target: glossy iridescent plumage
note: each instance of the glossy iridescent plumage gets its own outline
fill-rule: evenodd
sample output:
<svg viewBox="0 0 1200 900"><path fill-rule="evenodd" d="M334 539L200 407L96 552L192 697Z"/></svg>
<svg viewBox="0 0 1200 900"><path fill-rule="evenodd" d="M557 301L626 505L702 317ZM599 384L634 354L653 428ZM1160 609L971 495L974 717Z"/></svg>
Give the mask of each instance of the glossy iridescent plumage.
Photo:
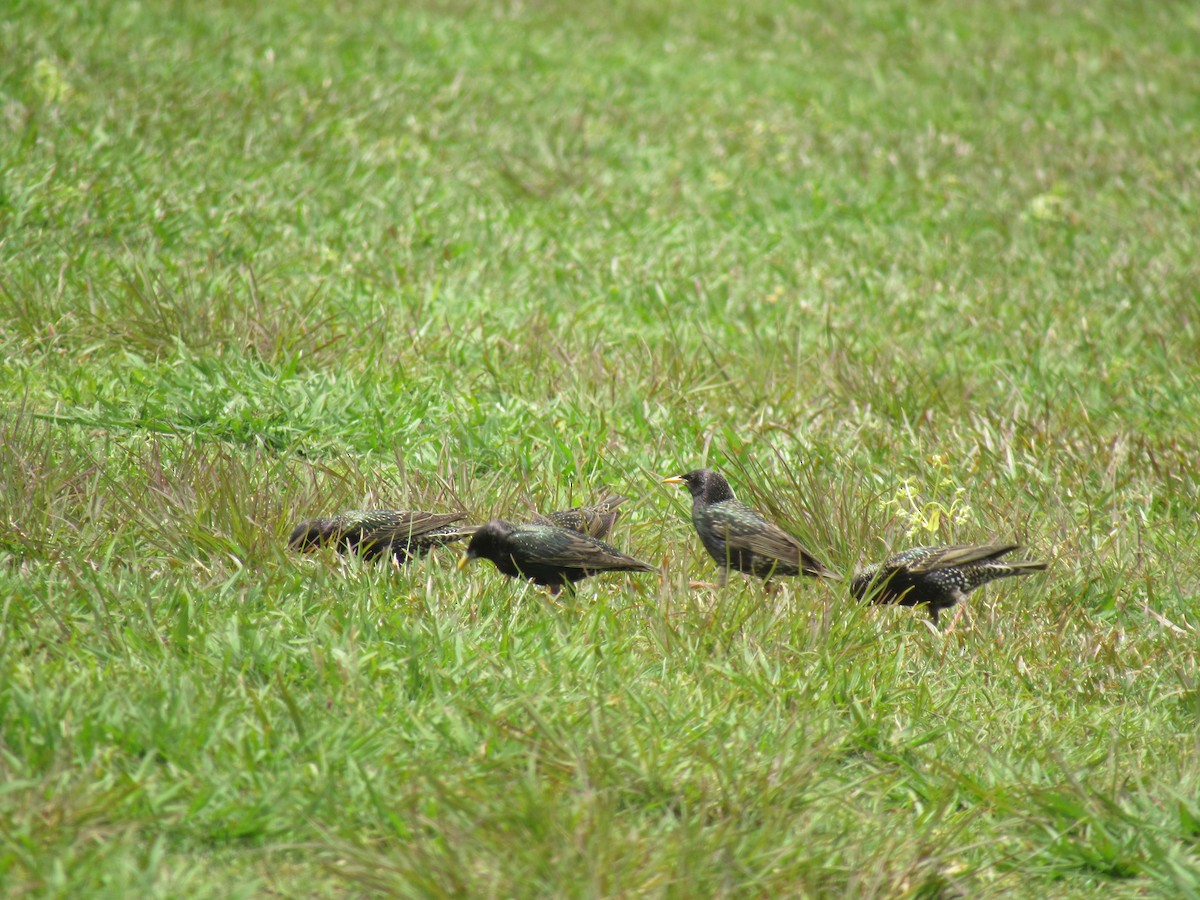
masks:
<svg viewBox="0 0 1200 900"><path fill-rule="evenodd" d="M692 520L700 539L721 570L721 582L725 581L729 568L769 580L773 577L803 575L826 577L837 577L802 546L798 540L735 497L726 479L719 473L710 469L700 469L664 479L666 483L685 484L693 497Z"/></svg>
<svg viewBox="0 0 1200 900"><path fill-rule="evenodd" d="M610 571L626 571L643 572L655 571L655 567L636 559L601 541L581 532L552 525L516 525L500 520L492 520L476 530L458 567L463 568L473 558L489 559L501 573L514 578L526 578L538 584L547 586L555 593L564 586L570 586L586 577Z"/></svg>
<svg viewBox="0 0 1200 900"><path fill-rule="evenodd" d="M619 506L629 499L621 495L605 492L594 505L576 507L543 515L534 513L533 524L554 525L586 534L594 538L604 538L611 530L620 516Z"/></svg>
<svg viewBox="0 0 1200 900"><path fill-rule="evenodd" d="M389 553L400 563L425 554L434 547L468 537L474 533L476 526L455 524L465 517L463 513L442 514L400 510L351 510L332 516L303 521L294 528L288 542L292 549L309 552L330 544L341 553L357 553L366 559L375 559Z"/></svg>
<svg viewBox="0 0 1200 900"><path fill-rule="evenodd" d="M881 562L861 568L855 575L850 587L852 595L860 599L867 597L877 603L897 603L907 606L928 603L933 623L937 623L939 610L954 606L975 589L995 579L1024 575L1047 568L1047 563L1027 560L1007 561L1000 558L1019 548L1017 544L973 545L920 547L902 551Z"/></svg>

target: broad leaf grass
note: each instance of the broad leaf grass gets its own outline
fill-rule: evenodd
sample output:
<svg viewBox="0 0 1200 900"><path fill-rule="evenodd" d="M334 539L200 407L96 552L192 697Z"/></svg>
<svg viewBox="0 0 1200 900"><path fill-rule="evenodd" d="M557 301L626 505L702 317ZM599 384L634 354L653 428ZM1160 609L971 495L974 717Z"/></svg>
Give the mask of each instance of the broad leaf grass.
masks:
<svg viewBox="0 0 1200 900"><path fill-rule="evenodd" d="M0 24L0 611L0 884L13 896L698 895L1200 897L1200 364L1200 120L1195 95L1200 18L1189 4L763 3L446 3L265 4L19 3ZM918 610L863 608L834 582L690 588L715 573L689 526L687 497L658 479L704 463L722 467L738 490L842 571L913 543L1022 540L1049 572L981 590L954 632L936 633ZM329 556L294 558L282 545L297 518L365 505L464 510L475 519L577 504L607 485L633 497L614 542L663 567L661 576L595 578L562 601L441 552L402 571Z"/></svg>

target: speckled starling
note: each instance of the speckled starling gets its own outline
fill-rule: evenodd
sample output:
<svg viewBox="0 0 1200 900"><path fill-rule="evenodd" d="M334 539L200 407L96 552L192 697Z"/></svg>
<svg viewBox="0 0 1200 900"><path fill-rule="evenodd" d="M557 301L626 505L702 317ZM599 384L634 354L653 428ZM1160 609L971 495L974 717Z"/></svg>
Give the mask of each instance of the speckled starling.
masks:
<svg viewBox="0 0 1200 900"><path fill-rule="evenodd" d="M710 469L701 469L663 479L665 483L685 484L693 497L692 520L701 541L720 568L720 583L724 585L730 568L769 580L777 576L805 575L835 578L839 577L825 567L794 538L746 504L736 499L726 479L719 473Z"/></svg>
<svg viewBox="0 0 1200 900"><path fill-rule="evenodd" d="M302 522L295 527L288 542L292 549L308 552L326 545L332 545L341 553L356 552L366 559L375 559L389 553L400 563L423 555L434 547L468 537L474 533L476 526L454 524L464 517L463 513L442 514L399 510L350 510L334 516L318 518Z"/></svg>
<svg viewBox="0 0 1200 900"><path fill-rule="evenodd" d="M611 531L620 515L619 506L626 502L629 498L616 494L607 492L600 497L595 505L576 507L565 510L552 512L547 515L535 514L532 523L542 525L554 525L586 534L594 538L602 539Z"/></svg>
<svg viewBox="0 0 1200 900"><path fill-rule="evenodd" d="M850 592L857 598L867 597L878 603L897 603L906 606L928 603L932 620L937 625L939 610L951 607L962 601L973 590L995 579L1023 575L1048 568L1046 563L1026 560L1004 561L999 558L1019 548L1018 544L990 544L984 545L943 546L914 548L896 554L881 563L870 565L859 570L851 583Z"/></svg>
<svg viewBox="0 0 1200 900"><path fill-rule="evenodd" d="M563 586L569 587L586 577L609 571L625 571L644 572L655 571L654 567L625 554L608 544L580 532L551 525L514 525L501 520L492 520L476 530L458 567L462 569L474 558L490 559L499 571L508 577L528 579L557 593Z"/></svg>

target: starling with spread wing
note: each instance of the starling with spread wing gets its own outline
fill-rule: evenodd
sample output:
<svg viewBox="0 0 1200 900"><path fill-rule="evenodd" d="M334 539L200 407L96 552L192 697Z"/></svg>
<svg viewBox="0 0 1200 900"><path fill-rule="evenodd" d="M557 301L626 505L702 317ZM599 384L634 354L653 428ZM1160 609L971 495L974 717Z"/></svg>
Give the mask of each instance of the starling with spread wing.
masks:
<svg viewBox="0 0 1200 900"><path fill-rule="evenodd" d="M879 563L864 567L856 573L850 587L851 594L860 599L866 597L877 603L898 603L905 606L928 604L932 621L937 624L940 610L954 606L965 599L973 590L995 579L1025 575L1048 568L1046 563L1032 560L1005 560L1000 558L1019 548L1017 544L974 545L919 547L900 552Z"/></svg>

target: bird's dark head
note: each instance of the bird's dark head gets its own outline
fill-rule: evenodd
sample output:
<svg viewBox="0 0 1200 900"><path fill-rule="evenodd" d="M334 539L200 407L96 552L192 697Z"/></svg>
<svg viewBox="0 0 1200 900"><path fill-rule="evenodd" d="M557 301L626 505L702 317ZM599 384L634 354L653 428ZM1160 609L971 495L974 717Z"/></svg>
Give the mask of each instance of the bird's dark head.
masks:
<svg viewBox="0 0 1200 900"><path fill-rule="evenodd" d="M303 552L313 552L319 549L322 543L330 539L333 532L333 523L327 519L315 519L299 523L292 532L288 540L289 548Z"/></svg>
<svg viewBox="0 0 1200 900"><path fill-rule="evenodd" d="M482 558L495 560L502 557L504 553L504 548L513 530L513 526L509 523L498 519L493 519L475 530L465 552L458 565L459 570L463 568L473 559Z"/></svg>
<svg viewBox="0 0 1200 900"><path fill-rule="evenodd" d="M693 498L710 503L725 501L734 499L734 495L726 479L719 473L711 469L696 469L683 474L665 478L663 483L678 484L682 483L686 485Z"/></svg>

